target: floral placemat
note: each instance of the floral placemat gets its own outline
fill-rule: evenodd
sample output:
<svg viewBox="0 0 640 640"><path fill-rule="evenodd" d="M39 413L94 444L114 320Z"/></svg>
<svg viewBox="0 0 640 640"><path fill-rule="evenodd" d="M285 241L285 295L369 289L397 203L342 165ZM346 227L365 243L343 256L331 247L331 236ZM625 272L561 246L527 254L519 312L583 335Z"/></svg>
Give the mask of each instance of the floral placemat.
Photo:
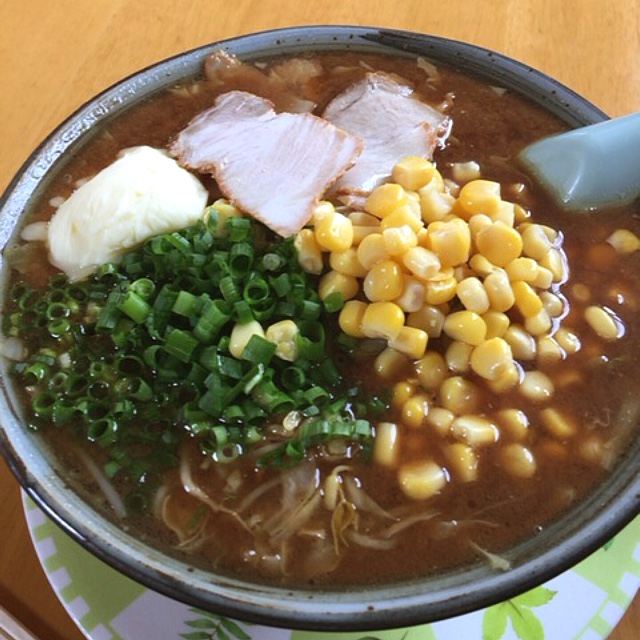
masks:
<svg viewBox="0 0 640 640"><path fill-rule="evenodd" d="M204 612L175 601L148 589L119 573L92 555L70 538L46 517L26 495L24 501L26 518L39 559L53 588L69 614L89 640L560 640L604 640L619 621L640 587L640 516L608 543L577 566L543 585L512 599L480 611L435 623L393 630L344 633L295 631L248 624Z"/></svg>

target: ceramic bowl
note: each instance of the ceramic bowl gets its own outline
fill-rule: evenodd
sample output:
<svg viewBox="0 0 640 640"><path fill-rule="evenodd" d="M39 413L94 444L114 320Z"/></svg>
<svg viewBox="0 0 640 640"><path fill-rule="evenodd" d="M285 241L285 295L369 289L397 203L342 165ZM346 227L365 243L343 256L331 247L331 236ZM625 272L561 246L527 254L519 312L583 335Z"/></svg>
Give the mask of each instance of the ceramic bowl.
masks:
<svg viewBox="0 0 640 640"><path fill-rule="evenodd" d="M0 449L23 488L50 517L85 548L126 575L163 594L193 606L243 620L282 627L340 631L382 629L434 621L485 607L534 587L570 567L602 545L640 511L640 439L636 440L614 471L588 497L535 537L507 551L512 570L497 573L484 563L393 585L333 591L292 590L258 584L198 570L143 544L92 510L65 482L64 470L38 438L24 428L13 387L3 362L0 399ZM5 247L19 228L23 217L65 162L102 124L156 91L199 73L206 54L221 48L249 60L277 54L292 54L310 49L376 52L423 56L439 64L458 68L528 97L564 120L572 128L606 119L605 114L565 86L527 66L489 50L451 40L413 33L361 27L318 26L285 29L232 38L184 53L138 72L95 97L70 117L35 150L10 185L2 199L0 219L0 247ZM6 281L6 265L0 261L0 273Z"/></svg>

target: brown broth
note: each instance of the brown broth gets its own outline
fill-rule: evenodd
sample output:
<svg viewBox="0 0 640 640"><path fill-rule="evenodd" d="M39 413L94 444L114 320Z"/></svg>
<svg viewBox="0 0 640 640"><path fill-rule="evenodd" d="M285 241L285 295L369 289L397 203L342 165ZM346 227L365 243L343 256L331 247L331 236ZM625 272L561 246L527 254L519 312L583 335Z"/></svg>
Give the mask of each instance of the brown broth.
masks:
<svg viewBox="0 0 640 640"><path fill-rule="evenodd" d="M640 304L638 252L626 257L611 250L605 239L619 227L640 233L638 210L627 209L605 214L563 214L530 184L523 195L511 198L531 210L535 221L561 231L571 273L560 289L569 309L562 322L580 336L580 352L556 364L540 367L557 385L553 406L572 415L579 426L578 435L565 441L551 436L538 417L540 406L515 391L495 395L483 386L482 414L493 414L501 408L518 408L528 415L530 423L525 442L538 464L533 478L514 478L505 472L499 461L500 446L511 438L505 431L498 446L479 450L479 473L476 482L459 483L424 503L410 501L399 489L395 471L345 456L350 475L382 509L432 514L396 535L393 548L383 550L352 542L341 547L342 560L336 570L317 575L304 569L316 535L331 528L331 512L327 510L289 547L285 574L272 573L269 562L256 563L260 542L231 516L209 513L201 548L190 557L193 563L260 579L313 584L360 584L416 577L479 558L476 546L497 553L537 532L579 500L602 479L634 433L635 424L620 434L616 407L634 407L640 384L637 314ZM530 142L565 128L555 117L515 94L500 92L475 79L442 67L439 82L425 82L425 75L412 60L350 54L329 54L319 57L326 71L313 87L320 110L329 99L364 73L363 60L368 67L394 72L414 83L417 90L434 105L452 99L453 132L445 149L437 152L435 160L444 177L450 177L452 163L474 160L480 164L484 178L501 182L509 199L509 185L527 180L509 159ZM111 162L122 148L143 144L164 147L197 112L210 105L216 95L233 87L213 88L202 80L155 97L109 124L106 129L65 166L64 173L53 184L47 197L70 195L77 180L90 176ZM252 490L273 479L278 472L255 469L253 458L225 467L221 473L194 463L194 478L226 508L233 510ZM440 438L427 428L418 431L405 428L400 462L429 456L446 467L442 447L450 438ZM618 317L626 328L624 338L609 344L598 339L582 319L587 304L607 305ZM187 551L176 548L176 537L157 519L133 518L128 525L147 540L180 554ZM66 453L77 445L71 435L58 429L44 434L65 459L75 483L92 486L77 459ZM410 370L391 380L381 381L373 371L373 358L364 358L351 367L351 383L371 388L390 387L412 375ZM177 469L168 473L166 486L184 501L178 510L186 518L198 513L199 503L181 491ZM264 519L279 507L269 491L244 513L246 519ZM28 277L39 284L52 270L42 252ZM363 514L363 533L384 530L380 517ZM335 462L325 451L315 461L326 478ZM54 210L44 198L35 219L48 219ZM442 337L429 342L429 348L444 352L450 340ZM384 418L402 422L398 408ZM330 72L337 64L349 69L340 73ZM229 481L243 479L238 492ZM215 184L208 182L214 199Z"/></svg>

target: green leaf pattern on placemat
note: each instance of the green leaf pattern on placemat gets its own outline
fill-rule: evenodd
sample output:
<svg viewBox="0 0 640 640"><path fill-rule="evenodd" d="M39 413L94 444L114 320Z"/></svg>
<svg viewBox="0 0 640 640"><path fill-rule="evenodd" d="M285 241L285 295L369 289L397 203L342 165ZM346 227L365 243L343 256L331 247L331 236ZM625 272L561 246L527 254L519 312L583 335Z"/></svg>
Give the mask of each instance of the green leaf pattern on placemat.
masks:
<svg viewBox="0 0 640 640"><path fill-rule="evenodd" d="M597 597L583 620L581 630L563 634L563 640L596 640L605 639L634 596L640 580L640 516L599 550L569 572L540 587L482 611L445 621L402 629L348 633L292 631L242 623L180 604L156 594L113 570L83 549L47 519L30 500L25 499L25 508L30 530L40 559L54 589L69 612L90 640L140 640L140 627L148 634L150 628L146 618L162 612L165 621L146 640L463 640L557 640L556 624L561 624L568 598L574 598L574 586L587 585ZM129 633L128 620L138 621L138 631ZM163 626L168 619L171 630Z"/></svg>
<svg viewBox="0 0 640 640"><path fill-rule="evenodd" d="M544 627L532 609L543 606L552 600L557 593L545 587L539 587L503 603L489 607L484 613L482 625L482 640L501 640L505 635L509 622L514 632L520 640L545 640Z"/></svg>
<svg viewBox="0 0 640 640"><path fill-rule="evenodd" d="M431 625L422 625L405 629L387 630L383 631L369 632L335 633L325 633L298 631L292 631L291 640L389 640L437 640Z"/></svg>
<svg viewBox="0 0 640 640"><path fill-rule="evenodd" d="M217 615L201 611L197 609L189 609L200 617L186 620L184 624L194 630L179 635L185 640L252 640L251 636L243 630L241 626L233 620Z"/></svg>

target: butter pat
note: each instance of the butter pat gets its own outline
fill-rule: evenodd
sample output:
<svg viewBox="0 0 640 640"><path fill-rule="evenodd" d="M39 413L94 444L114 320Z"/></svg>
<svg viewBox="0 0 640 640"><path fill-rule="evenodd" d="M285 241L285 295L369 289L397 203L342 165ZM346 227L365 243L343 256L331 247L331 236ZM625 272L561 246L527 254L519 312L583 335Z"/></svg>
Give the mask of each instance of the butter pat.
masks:
<svg viewBox="0 0 640 640"><path fill-rule="evenodd" d="M61 205L49 223L47 237L51 263L66 273L71 281L83 280L101 265L110 262L117 262L124 253L139 245L152 236L182 229L193 224L202 217L207 201L208 193L200 181L162 151L144 145L123 151L118 159L80 187Z"/></svg>

